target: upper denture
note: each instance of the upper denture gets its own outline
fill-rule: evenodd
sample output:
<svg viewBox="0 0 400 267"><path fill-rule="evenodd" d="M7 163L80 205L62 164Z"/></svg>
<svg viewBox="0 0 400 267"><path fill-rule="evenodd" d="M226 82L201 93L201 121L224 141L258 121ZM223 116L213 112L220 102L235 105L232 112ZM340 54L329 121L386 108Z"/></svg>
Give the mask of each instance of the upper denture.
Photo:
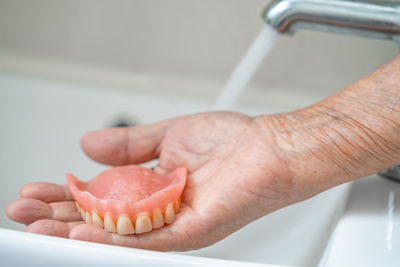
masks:
<svg viewBox="0 0 400 267"><path fill-rule="evenodd" d="M147 232L160 227L166 223L172 223L179 208L181 195L185 185L187 177L187 172L186 168L182 167L176 169L167 175L162 175L143 167L135 165L129 165L127 166L117 167L104 171L87 183L79 181L73 174L67 174L66 178L68 187L77 203L77 208L86 222L103 227L110 232L116 232L120 234L130 234Z"/></svg>

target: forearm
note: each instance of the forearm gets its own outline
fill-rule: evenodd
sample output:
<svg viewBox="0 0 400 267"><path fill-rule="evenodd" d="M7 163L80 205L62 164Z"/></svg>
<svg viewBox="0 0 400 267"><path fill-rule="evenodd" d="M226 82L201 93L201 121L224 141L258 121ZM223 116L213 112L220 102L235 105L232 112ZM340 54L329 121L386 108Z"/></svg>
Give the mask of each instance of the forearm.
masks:
<svg viewBox="0 0 400 267"><path fill-rule="evenodd" d="M374 173L400 163L400 55L382 68L323 101L304 109L289 113L270 116L269 120L263 119L266 124L273 124L266 128L275 129L268 134L273 138L280 150L281 156L285 158L292 173L301 185L307 185L315 189L306 194L312 195L336 185Z"/></svg>

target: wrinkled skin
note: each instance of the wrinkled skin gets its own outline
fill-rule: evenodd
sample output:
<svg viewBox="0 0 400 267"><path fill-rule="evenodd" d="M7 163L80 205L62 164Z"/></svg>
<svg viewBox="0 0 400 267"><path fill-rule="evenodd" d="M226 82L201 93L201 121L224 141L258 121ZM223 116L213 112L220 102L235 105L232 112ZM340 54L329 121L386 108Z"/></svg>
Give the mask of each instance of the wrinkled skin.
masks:
<svg viewBox="0 0 400 267"><path fill-rule="evenodd" d="M186 166L190 173L183 196L182 208L172 224L145 234L126 236L111 234L95 226L83 224L66 187L47 183L34 183L23 186L20 191L21 199L11 202L5 210L9 218L28 225L26 231L131 247L159 250L184 250L200 248L214 243L256 219L280 208L310 197L332 187L379 171L398 164L400 159L400 55L388 64L338 93L310 107L292 112L273 115L262 115L253 118L238 113L224 112L205 113L178 118L154 124L126 129L121 128L88 133L80 140L85 153L94 160L111 165L139 164L155 158L160 159L156 171L166 173L180 166Z"/></svg>
<svg viewBox="0 0 400 267"><path fill-rule="evenodd" d="M7 208L7 214L11 219L28 225L26 231L75 239L148 249L163 250L180 250L197 249L215 243L259 217L291 203L293 199L293 181L289 169L279 157L279 151L272 149L272 141L265 134L264 123L242 114L227 112L217 112L193 115L174 119L151 125L129 128L119 128L89 133L82 137L81 144L84 152L94 160L111 165L138 164L156 158L160 158L156 171L164 174L180 166L186 166L190 174L183 196L181 210L172 224L145 234L125 236L109 233L100 228L77 221L81 220L66 186L61 186L45 183L33 183L25 185L20 191L21 198L9 204Z"/></svg>

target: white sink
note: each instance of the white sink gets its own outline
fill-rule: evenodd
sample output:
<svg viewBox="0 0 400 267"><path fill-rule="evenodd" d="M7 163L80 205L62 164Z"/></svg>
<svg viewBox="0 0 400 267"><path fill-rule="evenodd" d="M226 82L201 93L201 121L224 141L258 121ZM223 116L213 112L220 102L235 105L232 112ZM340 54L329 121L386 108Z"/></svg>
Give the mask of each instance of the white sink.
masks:
<svg viewBox="0 0 400 267"><path fill-rule="evenodd" d="M400 266L400 183L385 179L377 175L374 175L355 182L352 185L349 195L348 203L332 236L321 265L330 266L375 266L396 267Z"/></svg>
<svg viewBox="0 0 400 267"><path fill-rule="evenodd" d="M1 121L0 156L1 163L0 174L0 204L3 209L8 202L18 197L18 189L25 183L33 181L45 181L64 184L65 173L71 172L83 179L89 179L107 167L94 163L84 156L79 147L80 136L87 131L102 128L119 113L138 118L142 124L180 115L208 110L212 104L194 99L150 93L133 89L129 91L107 89L55 80L50 80L2 71L0 75L0 117ZM0 258L11 265L34 265L35 261L50 264L58 264L64 260L69 264L78 264L87 259L94 260L94 254L110 259L117 254L125 260L115 262L113 266L123 266L135 260L143 266L151 266L164 261L188 266L193 265L221 265L234 266L232 262L214 261L211 258L242 262L297 266L314 266L321 264L332 266L332 258L352 256L338 250L346 248L344 237L350 238L360 222L356 220L346 229L346 220L341 220L343 207L348 206L344 215L349 216L356 213L351 207L352 199L364 192L352 192L349 204L346 199L352 185L346 184L325 192L307 201L285 208L258 220L213 246L196 251L181 253L162 253L115 247L18 232L12 230L23 230L23 226L8 220L3 212L0 213L0 227L11 230L0 229ZM370 221L370 213L375 213L379 217L386 207L370 209L367 205L358 219L366 223ZM276 112L277 110L258 107L240 107L236 109L251 114ZM393 236L392 253L399 249L399 235L395 241ZM377 177L375 187L388 182ZM26 257L19 256L31 249L36 252ZM53 252L58 257L50 257L46 249ZM26 245L22 246L15 245L26 239ZM339 226L330 239L338 219ZM398 231L398 220L393 231ZM366 193L368 197L375 191L371 186L371 194ZM375 227L371 220L371 232ZM383 244L371 243L371 246Z"/></svg>

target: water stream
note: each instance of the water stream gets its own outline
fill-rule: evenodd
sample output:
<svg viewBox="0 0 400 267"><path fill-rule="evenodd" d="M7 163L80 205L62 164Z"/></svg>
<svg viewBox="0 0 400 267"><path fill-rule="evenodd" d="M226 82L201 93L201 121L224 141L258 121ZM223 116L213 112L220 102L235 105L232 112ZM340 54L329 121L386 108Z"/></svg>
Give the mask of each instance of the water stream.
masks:
<svg viewBox="0 0 400 267"><path fill-rule="evenodd" d="M214 106L214 110L226 110L230 109L234 106L242 92L253 76L266 55L268 54L278 39L279 34L272 28L268 25L265 25L251 45L239 63L231 74L222 92L218 98Z"/></svg>

